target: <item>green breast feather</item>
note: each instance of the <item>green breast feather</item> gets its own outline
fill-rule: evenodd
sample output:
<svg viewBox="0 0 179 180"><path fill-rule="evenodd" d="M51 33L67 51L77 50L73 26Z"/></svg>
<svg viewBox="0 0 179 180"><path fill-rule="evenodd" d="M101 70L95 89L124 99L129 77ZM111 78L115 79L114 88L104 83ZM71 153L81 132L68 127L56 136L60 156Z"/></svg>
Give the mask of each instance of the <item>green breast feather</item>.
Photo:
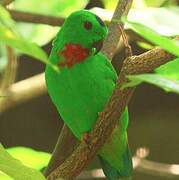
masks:
<svg viewBox="0 0 179 180"><path fill-rule="evenodd" d="M58 110L62 118L67 124L71 129L76 136L80 139L83 132L88 132L94 124L98 116L97 112L101 112L104 108L106 103L110 96L115 85L115 81L117 77L116 73L109 68L106 64L108 61L102 53L99 53L95 56L87 58L84 62L77 64L71 68L67 67L61 68L61 73L59 74L52 70L50 66L47 67L46 72L46 78L48 90L52 99Z"/></svg>

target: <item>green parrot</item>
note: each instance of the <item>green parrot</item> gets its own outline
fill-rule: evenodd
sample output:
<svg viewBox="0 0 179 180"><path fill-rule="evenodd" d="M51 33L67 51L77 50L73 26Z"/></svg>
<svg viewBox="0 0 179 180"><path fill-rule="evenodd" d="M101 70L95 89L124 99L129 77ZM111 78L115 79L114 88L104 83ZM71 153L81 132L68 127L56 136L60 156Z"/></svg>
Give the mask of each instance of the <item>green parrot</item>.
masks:
<svg viewBox="0 0 179 180"><path fill-rule="evenodd" d="M46 65L45 75L48 92L51 98L62 118L67 125L78 139L82 140L83 133L90 131L90 130L98 119L98 112L100 112L104 109L107 102L111 95L117 80L117 74L109 60L100 52L99 52L103 45L103 41L107 36L107 28L102 20L97 15L85 10L80 10L72 13L65 21L53 42L53 47L49 58L52 64L57 65L60 69L60 73L55 72L50 65ZM98 157L104 173L109 180L115 180L123 178L130 178L132 174L132 159L127 140L128 112L127 108L126 108L114 130L104 146L100 150L98 153Z"/></svg>

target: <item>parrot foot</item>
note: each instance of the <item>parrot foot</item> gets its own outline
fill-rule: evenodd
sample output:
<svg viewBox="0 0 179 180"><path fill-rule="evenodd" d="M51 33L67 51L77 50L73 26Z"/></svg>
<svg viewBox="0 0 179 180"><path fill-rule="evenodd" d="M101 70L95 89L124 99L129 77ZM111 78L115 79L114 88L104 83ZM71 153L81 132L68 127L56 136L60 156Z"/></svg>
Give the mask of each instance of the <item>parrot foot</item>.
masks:
<svg viewBox="0 0 179 180"><path fill-rule="evenodd" d="M82 132L81 139L81 140L84 146L88 148L90 150L89 144L88 141L88 134L89 133L85 132L83 134Z"/></svg>

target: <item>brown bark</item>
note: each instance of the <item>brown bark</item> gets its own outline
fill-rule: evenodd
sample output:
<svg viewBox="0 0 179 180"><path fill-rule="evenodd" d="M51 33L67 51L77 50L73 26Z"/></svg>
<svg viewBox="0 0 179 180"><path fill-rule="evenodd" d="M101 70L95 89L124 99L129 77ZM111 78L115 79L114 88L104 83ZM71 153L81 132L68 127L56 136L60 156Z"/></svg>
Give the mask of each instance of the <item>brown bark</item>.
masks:
<svg viewBox="0 0 179 180"><path fill-rule="evenodd" d="M47 24L53 26L60 26L64 23L65 19L66 18L61 17L49 16L45 15L37 14L26 12L19 11L13 10L8 10L11 15L12 18L16 21L32 23L43 24Z"/></svg>

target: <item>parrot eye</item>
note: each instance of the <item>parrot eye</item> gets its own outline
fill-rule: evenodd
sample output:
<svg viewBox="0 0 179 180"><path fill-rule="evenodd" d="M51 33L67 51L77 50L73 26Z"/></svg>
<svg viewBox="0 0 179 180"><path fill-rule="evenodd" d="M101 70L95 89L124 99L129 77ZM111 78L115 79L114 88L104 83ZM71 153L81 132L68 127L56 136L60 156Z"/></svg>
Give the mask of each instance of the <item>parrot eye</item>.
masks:
<svg viewBox="0 0 179 180"><path fill-rule="evenodd" d="M84 21L84 28L88 30L91 30L92 28L92 23L88 21Z"/></svg>
<svg viewBox="0 0 179 180"><path fill-rule="evenodd" d="M96 18L101 25L101 26L105 26L105 24L102 20L101 18L96 15Z"/></svg>

